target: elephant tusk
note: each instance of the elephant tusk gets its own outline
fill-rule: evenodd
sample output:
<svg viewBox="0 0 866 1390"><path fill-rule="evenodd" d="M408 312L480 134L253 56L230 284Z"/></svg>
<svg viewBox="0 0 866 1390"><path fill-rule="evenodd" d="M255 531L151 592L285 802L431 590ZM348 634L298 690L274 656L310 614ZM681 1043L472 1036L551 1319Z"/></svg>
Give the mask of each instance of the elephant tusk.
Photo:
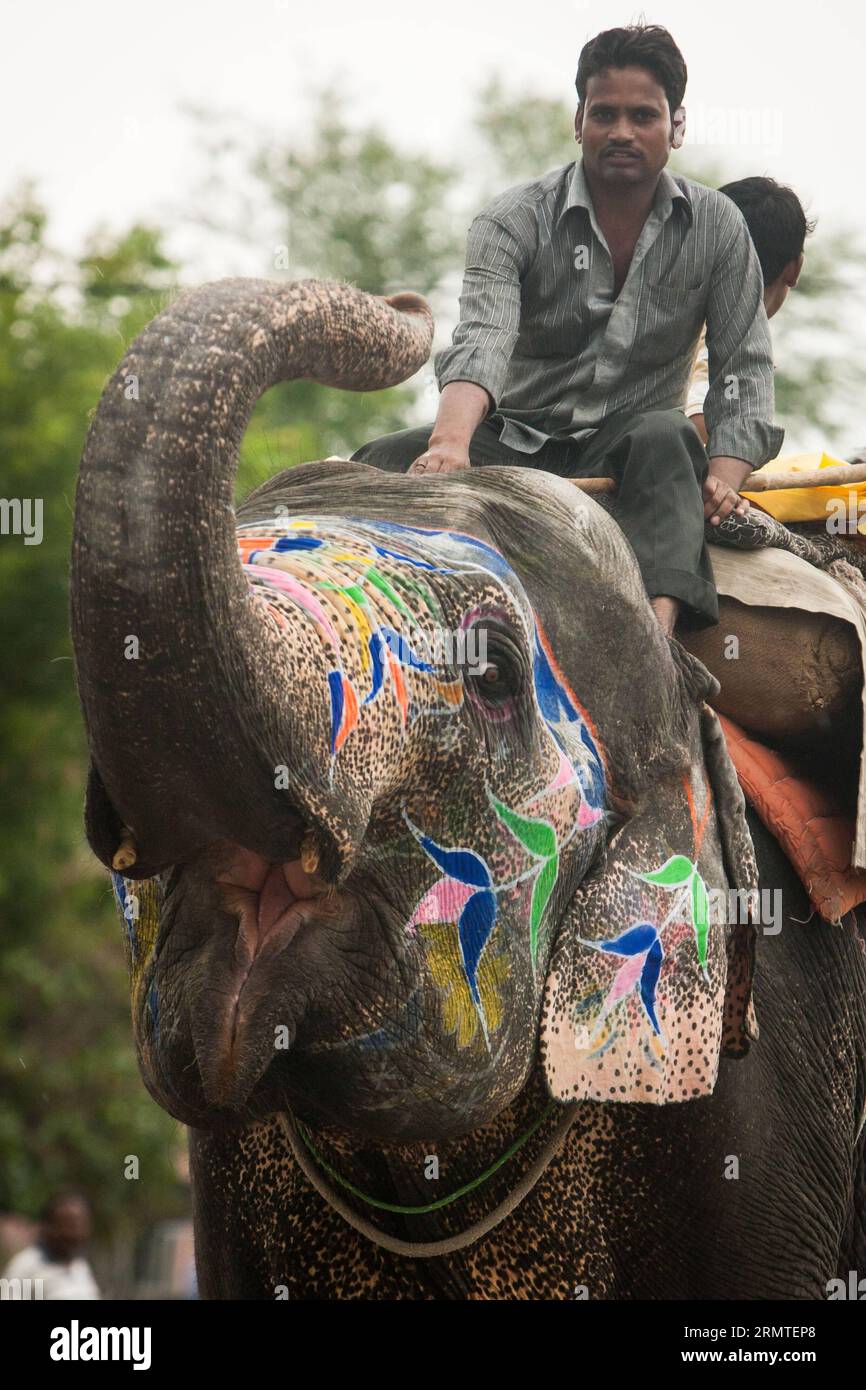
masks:
<svg viewBox="0 0 866 1390"><path fill-rule="evenodd" d="M133 866L137 860L137 852L134 840L130 832L125 832L119 846L112 859L112 868L117 871L122 871Z"/></svg>
<svg viewBox="0 0 866 1390"><path fill-rule="evenodd" d="M301 865L305 873L312 876L316 873L319 863L320 853L316 838L315 831L308 830L305 834L301 843L300 852Z"/></svg>

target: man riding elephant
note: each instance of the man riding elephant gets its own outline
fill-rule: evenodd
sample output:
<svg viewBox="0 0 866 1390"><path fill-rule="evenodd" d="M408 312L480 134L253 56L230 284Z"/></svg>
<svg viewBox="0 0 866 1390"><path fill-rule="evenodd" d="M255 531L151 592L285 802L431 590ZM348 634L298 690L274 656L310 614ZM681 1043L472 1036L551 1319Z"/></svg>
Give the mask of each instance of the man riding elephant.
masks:
<svg viewBox="0 0 866 1390"><path fill-rule="evenodd" d="M605 474L618 480L618 520L633 547L656 618L669 636L680 612L691 627L718 621L718 603L703 528L749 506L737 492L750 472L778 454L784 432L773 424L773 369L761 271L744 218L723 194L665 171L668 156L684 140L686 65L670 34L658 25L605 30L584 46L578 64L575 133L584 157L498 195L473 221L469 231L460 320L450 345L434 359L441 396L436 422L369 441L352 456L386 470L437 473L490 464L522 464L573 478ZM706 452L681 410L703 322L710 356Z"/></svg>

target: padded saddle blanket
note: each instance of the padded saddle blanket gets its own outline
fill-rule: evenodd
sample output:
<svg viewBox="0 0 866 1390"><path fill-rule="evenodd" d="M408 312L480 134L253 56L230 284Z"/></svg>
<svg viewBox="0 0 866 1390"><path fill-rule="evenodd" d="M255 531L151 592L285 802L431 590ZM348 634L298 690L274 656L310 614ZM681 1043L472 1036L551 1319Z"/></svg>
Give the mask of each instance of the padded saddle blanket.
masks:
<svg viewBox="0 0 866 1390"><path fill-rule="evenodd" d="M728 715L719 713L729 752L746 799L781 845L806 889L811 904L824 919L838 923L849 910L866 901L866 752L861 744L856 808L845 807L832 788L803 778L793 755L766 746ZM842 621L855 638L860 657L859 692L854 687L854 700L859 703L866 723L866 597L860 564L856 570L830 556L819 569L814 554L801 551L801 538L786 532L782 544L791 548L764 547L743 549L714 545L710 550L719 596L761 609L798 610L803 614ZM783 705L785 694L778 687L779 663L765 662L765 701ZM776 521L772 523L773 532L783 530Z"/></svg>
<svg viewBox="0 0 866 1390"><path fill-rule="evenodd" d="M736 600L740 603L764 608L799 609L807 614L829 615L849 625L859 647L861 662L859 704L864 717L863 726L866 730L866 683L861 676L866 667L866 588L860 575L846 565L833 567L833 574L817 568L814 564L787 550L770 548L745 551L712 546L710 551L719 594ZM853 869L866 870L866 758L861 740L856 809L852 822L847 860ZM778 685L774 686L774 670L766 666L766 702L780 699ZM833 862L838 864L841 847L833 850ZM793 777L790 766L786 765L785 777ZM725 712L731 718L737 711L729 709ZM789 781L784 784L790 789L793 784ZM776 828L767 821L774 834Z"/></svg>

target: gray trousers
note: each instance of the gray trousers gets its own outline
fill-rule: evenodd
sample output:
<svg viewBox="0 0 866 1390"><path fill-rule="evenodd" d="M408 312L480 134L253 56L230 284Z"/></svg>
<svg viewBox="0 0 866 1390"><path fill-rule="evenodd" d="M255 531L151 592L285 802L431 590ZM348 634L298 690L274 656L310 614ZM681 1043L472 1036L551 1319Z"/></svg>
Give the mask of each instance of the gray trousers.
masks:
<svg viewBox="0 0 866 1390"><path fill-rule="evenodd" d="M704 627L719 622L718 599L705 539L702 488L709 467L706 452L693 426L680 410L670 409L612 417L586 442L563 439L549 440L535 453L522 452L499 442L504 418L495 413L481 422L470 440L469 454L471 466L510 465L538 468L568 478L606 475L617 481L618 494L614 515L633 548L649 598L666 595L680 600L683 627ZM358 449L351 458L390 472L403 472L427 449L433 423L379 437Z"/></svg>

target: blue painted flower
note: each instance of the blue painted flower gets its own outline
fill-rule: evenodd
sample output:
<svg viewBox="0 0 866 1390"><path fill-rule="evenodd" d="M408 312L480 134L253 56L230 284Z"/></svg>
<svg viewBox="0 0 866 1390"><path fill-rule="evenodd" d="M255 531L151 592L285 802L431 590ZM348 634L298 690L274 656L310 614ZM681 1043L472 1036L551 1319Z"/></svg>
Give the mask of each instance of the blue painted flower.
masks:
<svg viewBox="0 0 866 1390"><path fill-rule="evenodd" d="M643 921L629 928L619 936L609 941L593 941L580 938L583 944L595 950L625 958L626 963L619 969L605 999L593 1030L596 1035L602 1024L615 1006L636 988L643 1007L656 1035L663 1038L656 1011L656 988L665 954L658 930L654 924Z"/></svg>
<svg viewBox="0 0 866 1390"><path fill-rule="evenodd" d="M485 861L474 851L464 848L445 848L419 830L404 811L404 817L412 833L427 855L443 871L443 878L429 890L413 917L413 921L440 920L442 900L461 901L457 926L462 967L471 996L486 1034L486 1023L477 977L482 954L495 926L498 910L492 875Z"/></svg>

